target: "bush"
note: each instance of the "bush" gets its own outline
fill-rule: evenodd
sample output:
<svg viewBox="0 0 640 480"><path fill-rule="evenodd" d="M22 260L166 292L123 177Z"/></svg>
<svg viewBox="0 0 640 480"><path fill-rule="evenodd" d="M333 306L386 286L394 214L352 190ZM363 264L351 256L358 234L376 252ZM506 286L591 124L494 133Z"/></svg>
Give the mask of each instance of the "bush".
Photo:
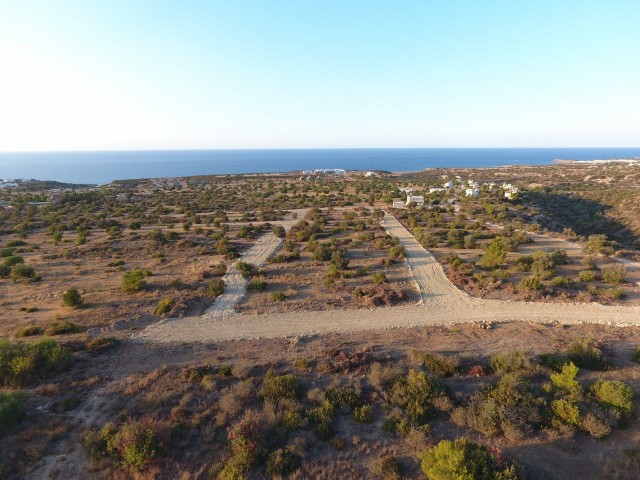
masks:
<svg viewBox="0 0 640 480"><path fill-rule="evenodd" d="M373 419L373 409L371 405L364 405L360 407L356 406L353 411L353 416L355 421L361 423L371 423Z"/></svg>
<svg viewBox="0 0 640 480"><path fill-rule="evenodd" d="M424 366L434 374L440 377L448 377L457 374L460 369L459 362L453 358L440 355L432 354L425 352L415 352L415 351L410 354L412 360Z"/></svg>
<svg viewBox="0 0 640 480"><path fill-rule="evenodd" d="M169 441L169 432L165 425L150 418L146 417L139 420L128 420L117 429L111 424L107 424L100 434L106 453L114 456L120 460L123 466L134 471L140 471L166 449Z"/></svg>
<svg viewBox="0 0 640 480"><path fill-rule="evenodd" d="M371 472L378 478L382 480L400 480L402 477L402 470L401 465L395 457L391 456L388 456L377 459L371 468Z"/></svg>
<svg viewBox="0 0 640 480"><path fill-rule="evenodd" d="M439 409L441 405L445 405L449 400L442 386L435 377L429 376L424 372L418 371L411 369L406 376L398 377L391 385L388 390L388 400L390 404L401 409L412 427L423 425L430 415L434 413Z"/></svg>
<svg viewBox="0 0 640 480"><path fill-rule="evenodd" d="M272 227L272 231L275 236L279 238L285 238L286 234L285 229L282 225L276 225Z"/></svg>
<svg viewBox="0 0 640 480"><path fill-rule="evenodd" d="M496 355L490 359L490 366L495 373L502 375L512 373L530 373L535 370L535 366L528 355L523 350L516 350L503 355Z"/></svg>
<svg viewBox="0 0 640 480"><path fill-rule="evenodd" d="M583 270L579 272L578 277L579 281L587 283L595 281L597 276L597 272L589 269L590 270Z"/></svg>
<svg viewBox="0 0 640 480"><path fill-rule="evenodd" d="M626 384L620 381L610 380L599 380L592 385L590 390L598 402L609 408L616 410L626 418L630 418L633 412L634 407L633 400L633 390Z"/></svg>
<svg viewBox="0 0 640 480"><path fill-rule="evenodd" d="M328 400L323 400L319 406L312 409L308 412L309 419L315 426L314 430L317 437L323 440L330 438L334 433L333 421L335 416L335 406Z"/></svg>
<svg viewBox="0 0 640 480"><path fill-rule="evenodd" d="M637 363L640 363L640 347L639 347L633 352L631 360Z"/></svg>
<svg viewBox="0 0 640 480"><path fill-rule="evenodd" d="M74 307L78 307L82 306L83 302L80 292L74 288L65 291L62 295L62 301L65 306Z"/></svg>
<svg viewBox="0 0 640 480"><path fill-rule="evenodd" d="M552 383L555 387L563 390L567 393L574 397L578 397L582 392L582 386L576 379L578 368L571 361L563 366L560 372L551 374L550 378Z"/></svg>
<svg viewBox="0 0 640 480"><path fill-rule="evenodd" d="M507 467L503 470L497 466L489 452L483 447L463 437L453 441L445 440L440 441L437 445L426 452L418 456L421 462L421 470L429 480L494 480L504 478L518 479L517 473L510 477L506 477L502 474L512 474L513 468Z"/></svg>
<svg viewBox="0 0 640 480"><path fill-rule="evenodd" d="M30 326L20 327L15 331L14 335L18 338L39 335L43 333L43 329L39 326L32 325Z"/></svg>
<svg viewBox="0 0 640 480"><path fill-rule="evenodd" d="M71 321L67 320L59 320L51 322L44 332L47 335L58 335L78 333L84 330L81 326Z"/></svg>
<svg viewBox="0 0 640 480"><path fill-rule="evenodd" d="M373 283L378 284L386 283L387 279L386 275L382 272L376 272L376 273L372 275L371 279Z"/></svg>
<svg viewBox="0 0 640 480"><path fill-rule="evenodd" d="M122 292L130 293L140 291L145 289L147 285L145 278L148 276L146 271L140 269L136 269L125 273L124 272L121 287Z"/></svg>
<svg viewBox="0 0 640 480"><path fill-rule="evenodd" d="M623 282L626 272L625 267L619 264L603 268L601 272L603 281L610 284L619 284Z"/></svg>
<svg viewBox="0 0 640 480"><path fill-rule="evenodd" d="M552 401L551 407L553 414L564 424L572 426L577 426L581 423L580 416L580 412L577 404L570 400L562 399Z"/></svg>
<svg viewBox="0 0 640 480"><path fill-rule="evenodd" d="M271 297L272 301L281 302L282 302L286 301L287 297L286 296L283 292L272 292Z"/></svg>
<svg viewBox="0 0 640 480"><path fill-rule="evenodd" d="M170 312L176 302L175 299L171 298L165 298L160 300L155 310L155 314L158 315L163 315Z"/></svg>
<svg viewBox="0 0 640 480"><path fill-rule="evenodd" d="M36 273L35 269L31 266L23 264L16 264L11 270L11 275L15 280L34 279L36 278Z"/></svg>
<svg viewBox="0 0 640 480"><path fill-rule="evenodd" d="M603 357L602 351L598 347L593 339L583 338L573 343L568 349L567 352L568 358L579 367L589 370L606 370L610 368L609 364Z"/></svg>
<svg viewBox="0 0 640 480"><path fill-rule="evenodd" d="M406 250L404 246L400 245L394 245L388 249L387 255L389 259L398 261L401 260L405 259L406 255Z"/></svg>
<svg viewBox="0 0 640 480"><path fill-rule="evenodd" d="M566 278L561 276L557 276L553 278L552 278L550 282L550 286L557 288L570 288L573 286L573 282L570 278Z"/></svg>
<svg viewBox="0 0 640 480"><path fill-rule="evenodd" d="M272 369L269 369L265 375L261 389L260 394L265 400L270 401L276 404L282 400L286 399L290 400L294 400L298 399L302 392L302 386L294 374L276 375Z"/></svg>
<svg viewBox="0 0 640 480"><path fill-rule="evenodd" d="M586 244L583 248L584 252L588 254L600 253L604 255L608 256L613 254L615 250L615 242L608 240L606 234L599 234L595 235L590 235Z"/></svg>
<svg viewBox="0 0 640 480"><path fill-rule="evenodd" d="M24 386L46 378L52 374L59 372L68 367L70 360L70 353L66 348L60 347L53 339L45 339L29 344L18 341L11 341L0 339L0 386Z"/></svg>
<svg viewBox="0 0 640 480"><path fill-rule="evenodd" d="M266 290L267 286L267 284L264 280L258 279L251 281L247 283L246 289L251 292L257 292Z"/></svg>
<svg viewBox="0 0 640 480"><path fill-rule="evenodd" d="M236 264L236 270L239 271L244 278L248 278L254 275L257 271L256 267L246 262L238 261Z"/></svg>
<svg viewBox="0 0 640 480"><path fill-rule="evenodd" d="M537 276L530 276L522 279L518 286L520 290L538 291L542 290L543 286L540 280Z"/></svg>
<svg viewBox="0 0 640 480"><path fill-rule="evenodd" d="M481 261L481 266L486 269L493 269L503 264L506 259L506 249L504 242L501 238L495 238L488 246L485 252Z"/></svg>
<svg viewBox="0 0 640 480"><path fill-rule="evenodd" d="M12 255L12 256L7 257L3 263L3 265L11 268L12 267L19 264L24 264L24 258L20 256L16 255Z"/></svg>
<svg viewBox="0 0 640 480"><path fill-rule="evenodd" d="M266 466L266 474L273 478L280 478L290 474L297 470L300 464L301 460L300 456L288 449L281 449L276 450L269 455Z"/></svg>
<svg viewBox="0 0 640 480"><path fill-rule="evenodd" d="M87 342L85 347L89 352L94 353L102 351L105 351L114 347L118 344L118 340L114 337L99 337Z"/></svg>
<svg viewBox="0 0 640 480"><path fill-rule="evenodd" d="M214 278L208 282L208 286L207 288L206 295L211 298L216 298L224 293L226 289L226 282L220 278Z"/></svg>
<svg viewBox="0 0 640 480"><path fill-rule="evenodd" d="M27 392L17 391L0 390L0 433L4 432L21 421L26 417L26 412L24 405L28 397Z"/></svg>

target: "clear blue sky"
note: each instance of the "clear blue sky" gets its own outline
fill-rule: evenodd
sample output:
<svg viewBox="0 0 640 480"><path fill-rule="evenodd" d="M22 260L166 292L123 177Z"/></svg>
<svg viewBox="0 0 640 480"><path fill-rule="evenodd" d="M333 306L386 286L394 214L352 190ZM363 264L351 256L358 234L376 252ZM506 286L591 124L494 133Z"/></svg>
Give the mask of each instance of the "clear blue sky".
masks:
<svg viewBox="0 0 640 480"><path fill-rule="evenodd" d="M327 1L118 1L0 0L0 151L159 148L413 147L522 146L640 146L640 1L539 0Z"/></svg>

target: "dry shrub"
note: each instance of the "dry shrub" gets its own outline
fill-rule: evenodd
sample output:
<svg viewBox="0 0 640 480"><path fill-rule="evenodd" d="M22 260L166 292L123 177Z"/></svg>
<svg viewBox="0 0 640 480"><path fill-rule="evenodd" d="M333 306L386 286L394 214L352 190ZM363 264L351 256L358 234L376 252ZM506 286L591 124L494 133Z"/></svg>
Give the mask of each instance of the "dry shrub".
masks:
<svg viewBox="0 0 640 480"><path fill-rule="evenodd" d="M369 306L390 306L403 301L406 299L406 293L403 291L384 284L376 284L360 288L356 293L364 305Z"/></svg>
<svg viewBox="0 0 640 480"><path fill-rule="evenodd" d="M336 350L329 351L330 358L320 363L318 368L322 371L334 373L360 373L366 365L367 365L376 359L369 353L367 348L356 351Z"/></svg>

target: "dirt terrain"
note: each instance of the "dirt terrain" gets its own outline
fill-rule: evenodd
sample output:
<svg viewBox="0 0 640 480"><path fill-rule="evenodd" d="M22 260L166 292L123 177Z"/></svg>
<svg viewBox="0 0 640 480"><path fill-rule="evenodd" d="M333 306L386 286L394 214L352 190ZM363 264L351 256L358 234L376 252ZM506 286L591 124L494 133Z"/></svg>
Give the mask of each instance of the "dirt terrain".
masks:
<svg viewBox="0 0 640 480"><path fill-rule="evenodd" d="M566 324L593 323L627 325L640 325L640 307L605 306L597 304L568 304L485 300L468 297L450 282L437 262L394 217L387 215L384 220L384 225L390 233L398 236L408 252L407 259L420 290L423 301L422 305L364 310L343 310L254 315L230 315L211 317L190 317L169 320L149 327L134 336L137 340L163 343L181 341L221 341L242 338L267 338L290 337L336 332L345 332L426 325L448 325L484 321L497 321L554 322Z"/></svg>

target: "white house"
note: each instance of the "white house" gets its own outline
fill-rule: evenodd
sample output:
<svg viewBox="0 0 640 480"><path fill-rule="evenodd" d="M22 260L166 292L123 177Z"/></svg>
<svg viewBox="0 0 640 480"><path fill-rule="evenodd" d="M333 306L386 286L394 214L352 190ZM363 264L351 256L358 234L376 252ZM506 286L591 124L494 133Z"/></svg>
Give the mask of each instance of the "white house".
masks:
<svg viewBox="0 0 640 480"><path fill-rule="evenodd" d="M405 203L401 200L394 200L392 206L394 208L403 208L405 207Z"/></svg>
<svg viewBox="0 0 640 480"><path fill-rule="evenodd" d="M439 192L443 192L446 191L445 188L435 187L430 187L429 192L430 194Z"/></svg>
<svg viewBox="0 0 640 480"><path fill-rule="evenodd" d="M404 191L407 195L410 195L413 191L413 189L411 188L406 187L400 190Z"/></svg>
<svg viewBox="0 0 640 480"><path fill-rule="evenodd" d="M518 188L512 186L510 189L506 189L504 195L504 197L508 199L512 199L518 192Z"/></svg>
<svg viewBox="0 0 640 480"><path fill-rule="evenodd" d="M375 172L372 171L368 171L365 173L365 177L372 177L376 176Z"/></svg>
<svg viewBox="0 0 640 480"><path fill-rule="evenodd" d="M467 188L465 191L465 195L474 197L479 195L480 191L478 188Z"/></svg>
<svg viewBox="0 0 640 480"><path fill-rule="evenodd" d="M423 206L424 204L424 196L407 195L406 205L408 205L413 202L418 206Z"/></svg>
<svg viewBox="0 0 640 480"><path fill-rule="evenodd" d="M449 182L444 183L444 188L446 189L450 189L454 187L454 182L452 181L447 181Z"/></svg>

